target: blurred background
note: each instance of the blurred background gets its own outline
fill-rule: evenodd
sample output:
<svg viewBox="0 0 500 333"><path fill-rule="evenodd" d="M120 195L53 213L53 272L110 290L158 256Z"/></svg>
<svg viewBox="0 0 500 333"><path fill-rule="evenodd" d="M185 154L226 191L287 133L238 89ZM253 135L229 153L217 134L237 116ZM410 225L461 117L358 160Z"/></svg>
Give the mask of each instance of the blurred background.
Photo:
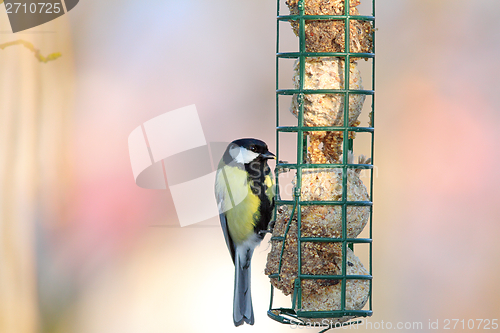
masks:
<svg viewBox="0 0 500 333"><path fill-rule="evenodd" d="M0 44L20 39L31 42L43 54L62 52L62 57L46 64L38 62L31 51L18 44L0 51L0 331L8 333L51 332L99 333L222 332L236 331L232 322L233 268L217 219L180 229L169 190L147 190L135 185L128 154L127 137L133 129L155 116L195 103L208 142L228 142L241 137L261 137L275 150L275 75L276 1L215 0L151 1L110 0L106 1L81 1L71 12L51 22L14 35L10 29L4 7L0 5ZM498 104L500 36L500 3L496 0L402 0L376 2L376 115L373 238L373 322L421 322L426 332L430 321L439 323L438 331L443 330L446 319L499 319L500 309L500 207L499 203L500 115ZM292 328L267 318L270 284L263 272L269 246L265 240L254 254L252 290L256 325L237 328L242 332L289 332ZM463 331L461 322L454 331Z"/></svg>

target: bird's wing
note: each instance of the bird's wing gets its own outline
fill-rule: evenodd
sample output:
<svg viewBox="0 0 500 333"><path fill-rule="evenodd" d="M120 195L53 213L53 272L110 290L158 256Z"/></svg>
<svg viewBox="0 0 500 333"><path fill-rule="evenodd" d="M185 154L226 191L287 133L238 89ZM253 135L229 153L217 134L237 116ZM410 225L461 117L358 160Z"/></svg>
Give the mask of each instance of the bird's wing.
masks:
<svg viewBox="0 0 500 333"><path fill-rule="evenodd" d="M228 230L226 215L224 213L220 213L219 215L222 229L227 246L230 252L233 263L235 262L235 247Z"/></svg>
<svg viewBox="0 0 500 333"><path fill-rule="evenodd" d="M220 221L225 240L228 248L230 252L233 263L235 262L235 248L234 243L229 233L228 225L224 202L230 199L225 197L227 192L226 189L226 183L224 172L224 168L221 168L219 164L219 168L216 175L215 192L216 200L218 204L219 214Z"/></svg>

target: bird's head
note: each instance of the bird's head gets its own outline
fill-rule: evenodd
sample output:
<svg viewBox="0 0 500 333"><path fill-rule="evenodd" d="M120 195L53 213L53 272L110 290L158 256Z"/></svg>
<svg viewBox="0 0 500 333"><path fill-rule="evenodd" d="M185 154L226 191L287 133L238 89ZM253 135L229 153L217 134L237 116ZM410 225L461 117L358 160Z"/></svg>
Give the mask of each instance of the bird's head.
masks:
<svg viewBox="0 0 500 333"><path fill-rule="evenodd" d="M269 159L275 159L275 155L268 150L266 143L260 140L251 138L246 138L240 139L234 141L228 146L227 151L231 157L234 162L242 164L248 164L254 161L265 161Z"/></svg>

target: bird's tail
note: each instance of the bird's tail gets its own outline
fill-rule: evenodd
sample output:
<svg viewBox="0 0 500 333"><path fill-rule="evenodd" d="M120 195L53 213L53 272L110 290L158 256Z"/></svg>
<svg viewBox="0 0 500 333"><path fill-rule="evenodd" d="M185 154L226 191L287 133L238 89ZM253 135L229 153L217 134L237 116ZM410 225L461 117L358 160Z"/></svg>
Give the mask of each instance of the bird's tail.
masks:
<svg viewBox="0 0 500 333"><path fill-rule="evenodd" d="M254 325L254 317L252 304L250 283L251 273L250 263L253 250L248 250L248 252L242 255L237 252L235 256L235 281L233 305L233 318L235 326L239 326L245 322L250 325Z"/></svg>

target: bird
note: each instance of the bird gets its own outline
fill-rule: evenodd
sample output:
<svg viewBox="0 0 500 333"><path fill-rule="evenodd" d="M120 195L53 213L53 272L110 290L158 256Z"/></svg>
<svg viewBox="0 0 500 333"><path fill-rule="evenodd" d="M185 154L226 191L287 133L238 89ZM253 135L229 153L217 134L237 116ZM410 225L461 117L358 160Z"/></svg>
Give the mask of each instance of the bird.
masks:
<svg viewBox="0 0 500 333"><path fill-rule="evenodd" d="M253 252L268 232L268 227L274 215L275 199L275 184L271 169L267 163L269 159L275 159L275 155L269 151L266 143L260 140L252 138L246 138L233 141L227 147L221 159L216 173L215 190L216 201L218 205L220 221L225 240L235 267L235 276L233 306L233 320L235 326L241 326L245 322L250 325L254 325L254 316L252 304L250 283L251 273L250 265Z"/></svg>

